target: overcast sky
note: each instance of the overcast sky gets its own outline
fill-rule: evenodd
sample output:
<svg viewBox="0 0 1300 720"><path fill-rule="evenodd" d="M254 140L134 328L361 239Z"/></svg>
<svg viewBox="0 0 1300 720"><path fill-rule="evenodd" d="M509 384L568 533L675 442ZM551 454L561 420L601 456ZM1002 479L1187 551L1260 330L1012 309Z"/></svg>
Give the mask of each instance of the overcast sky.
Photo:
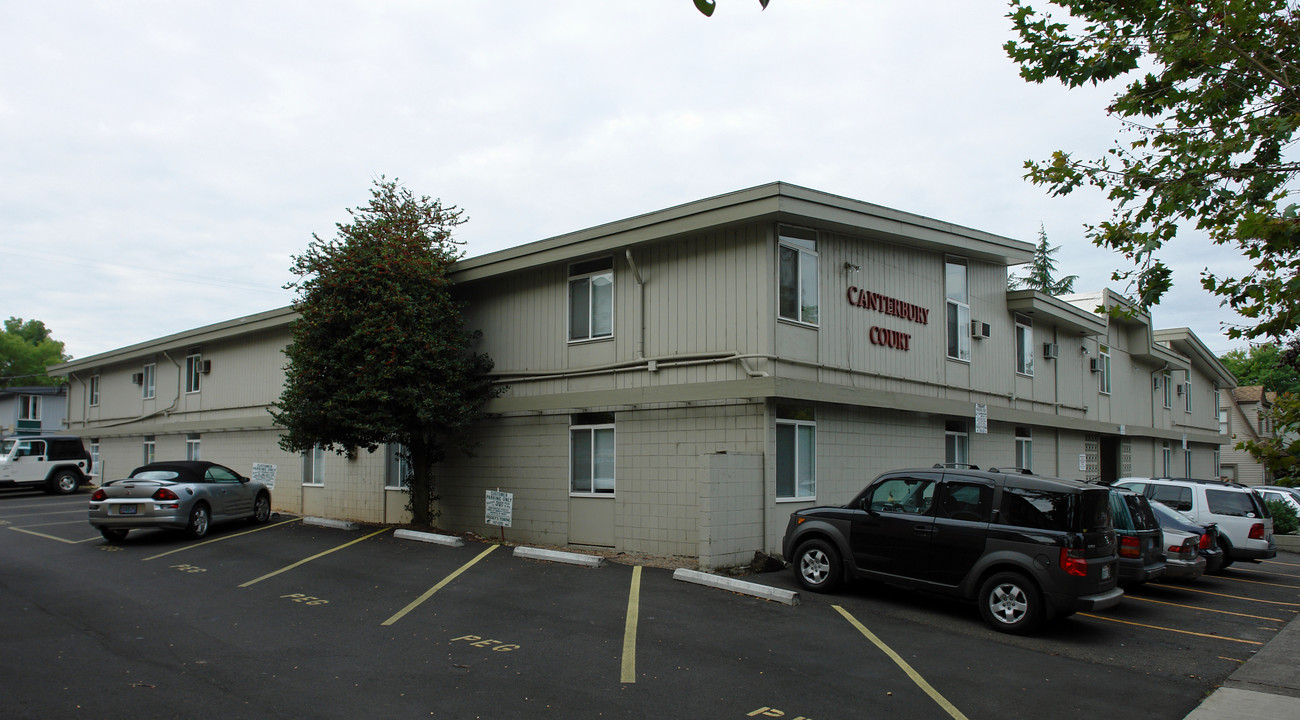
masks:
<svg viewBox="0 0 1300 720"><path fill-rule="evenodd" d="M1103 108L1114 90L1027 84L1000 47L1010 36L1006 3L993 0L776 0L763 12L755 0L721 0L713 18L700 16L690 0L409 1L31 2L0 0L0 296L0 316L43 320L74 358L91 355L184 330L288 305L291 255L304 251L313 233L330 238L381 174L464 210L471 220L457 232L473 256L740 189L780 180L1030 242L1044 225L1063 274L1078 274L1077 290L1126 289L1109 276L1124 260L1085 241L1081 225L1107 217L1105 200L1092 190L1057 199L1023 180L1023 162L1062 149L1098 157L1118 134ZM1190 326L1216 354L1235 347L1221 333L1233 317L1199 286L1202 268L1248 267L1239 257L1188 235L1166 255L1175 272L1175 290L1153 313L1157 328Z"/></svg>

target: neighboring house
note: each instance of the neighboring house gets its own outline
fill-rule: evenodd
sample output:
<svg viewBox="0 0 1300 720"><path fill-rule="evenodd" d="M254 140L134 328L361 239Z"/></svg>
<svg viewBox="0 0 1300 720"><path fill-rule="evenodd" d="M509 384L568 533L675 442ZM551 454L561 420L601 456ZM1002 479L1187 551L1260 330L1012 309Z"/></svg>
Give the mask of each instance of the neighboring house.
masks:
<svg viewBox="0 0 1300 720"><path fill-rule="evenodd" d="M48 386L16 387L0 389L0 436L54 433L63 431L66 414L67 386Z"/></svg>
<svg viewBox="0 0 1300 720"><path fill-rule="evenodd" d="M703 568L745 563L757 552L777 553L788 515L799 507L846 502L880 471L948 462L1031 469L1042 474L1097 480L1130 475L1211 475L1217 472L1220 446L1216 394L1236 381L1189 330L1156 331L1144 315L1111 291L1057 298L1031 290L1007 291L1008 267L1032 260L1033 244L783 183L776 182L461 261L452 274L476 330L506 392L486 405L474 457L450 456L437 467L440 527L494 536L502 532L484 521L485 490L514 493L510 540L694 557ZM254 461L278 465L275 507L290 512L376 522L409 521L394 449L348 458L318 451L298 456L282 452L266 408L279 397L293 313L288 307L65 363L51 371L71 380L70 427L98 451L107 475L122 474L141 461L197 454L248 473Z"/></svg>
<svg viewBox="0 0 1300 720"><path fill-rule="evenodd" d="M1223 446L1220 476L1227 480L1248 485L1261 485L1272 484L1273 478L1271 472L1244 450L1235 449L1237 444L1248 441L1256 441L1276 435L1264 412L1270 408L1276 393L1268 392L1262 385L1237 387L1230 393L1223 393L1220 408L1220 428L1227 436Z"/></svg>

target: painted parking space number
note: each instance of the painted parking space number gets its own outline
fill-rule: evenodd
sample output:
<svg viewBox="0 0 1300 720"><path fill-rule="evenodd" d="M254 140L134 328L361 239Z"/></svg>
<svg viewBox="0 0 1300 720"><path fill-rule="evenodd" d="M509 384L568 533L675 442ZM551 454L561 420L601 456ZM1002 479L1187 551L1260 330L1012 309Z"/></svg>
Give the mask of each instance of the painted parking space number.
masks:
<svg viewBox="0 0 1300 720"><path fill-rule="evenodd" d="M785 717L785 713L777 709L768 707L762 707L747 714L747 717L767 717L780 718ZM790 720L810 720L812 719L802 716L798 716Z"/></svg>
<svg viewBox="0 0 1300 720"><path fill-rule="evenodd" d="M503 643L503 641L491 639L485 639L480 636L474 635L467 635L451 639L451 642L464 641L468 642L472 647L489 648L495 652L508 652L521 648L516 644Z"/></svg>
<svg viewBox="0 0 1300 720"><path fill-rule="evenodd" d="M206 569L188 564L177 564L169 566L169 567L178 571L188 573L199 573L206 572Z"/></svg>
<svg viewBox="0 0 1300 720"><path fill-rule="evenodd" d="M293 602L314 606L328 604L329 601L318 597L306 595L301 593L293 593L280 596L281 599L289 599Z"/></svg>

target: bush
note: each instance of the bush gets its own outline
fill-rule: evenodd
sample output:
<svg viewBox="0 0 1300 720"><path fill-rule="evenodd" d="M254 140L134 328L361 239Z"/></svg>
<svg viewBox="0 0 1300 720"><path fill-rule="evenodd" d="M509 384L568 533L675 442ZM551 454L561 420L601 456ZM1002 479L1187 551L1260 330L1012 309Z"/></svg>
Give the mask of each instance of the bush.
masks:
<svg viewBox="0 0 1300 720"><path fill-rule="evenodd" d="M1274 522L1274 534L1290 535L1295 534L1300 527L1300 521L1295 510L1286 502L1275 500L1266 502L1268 510L1272 514Z"/></svg>

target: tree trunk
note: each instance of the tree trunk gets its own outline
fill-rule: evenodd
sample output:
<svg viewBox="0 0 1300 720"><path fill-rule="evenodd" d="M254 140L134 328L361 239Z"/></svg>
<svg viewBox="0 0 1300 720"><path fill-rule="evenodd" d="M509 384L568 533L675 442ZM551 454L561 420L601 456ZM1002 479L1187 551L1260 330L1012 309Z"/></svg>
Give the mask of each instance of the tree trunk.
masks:
<svg viewBox="0 0 1300 720"><path fill-rule="evenodd" d="M413 516L412 523L422 527L432 527L435 516L432 506L434 499L434 480L432 472L433 462L433 449L430 444L422 442L413 442L408 448L412 473L409 488Z"/></svg>

